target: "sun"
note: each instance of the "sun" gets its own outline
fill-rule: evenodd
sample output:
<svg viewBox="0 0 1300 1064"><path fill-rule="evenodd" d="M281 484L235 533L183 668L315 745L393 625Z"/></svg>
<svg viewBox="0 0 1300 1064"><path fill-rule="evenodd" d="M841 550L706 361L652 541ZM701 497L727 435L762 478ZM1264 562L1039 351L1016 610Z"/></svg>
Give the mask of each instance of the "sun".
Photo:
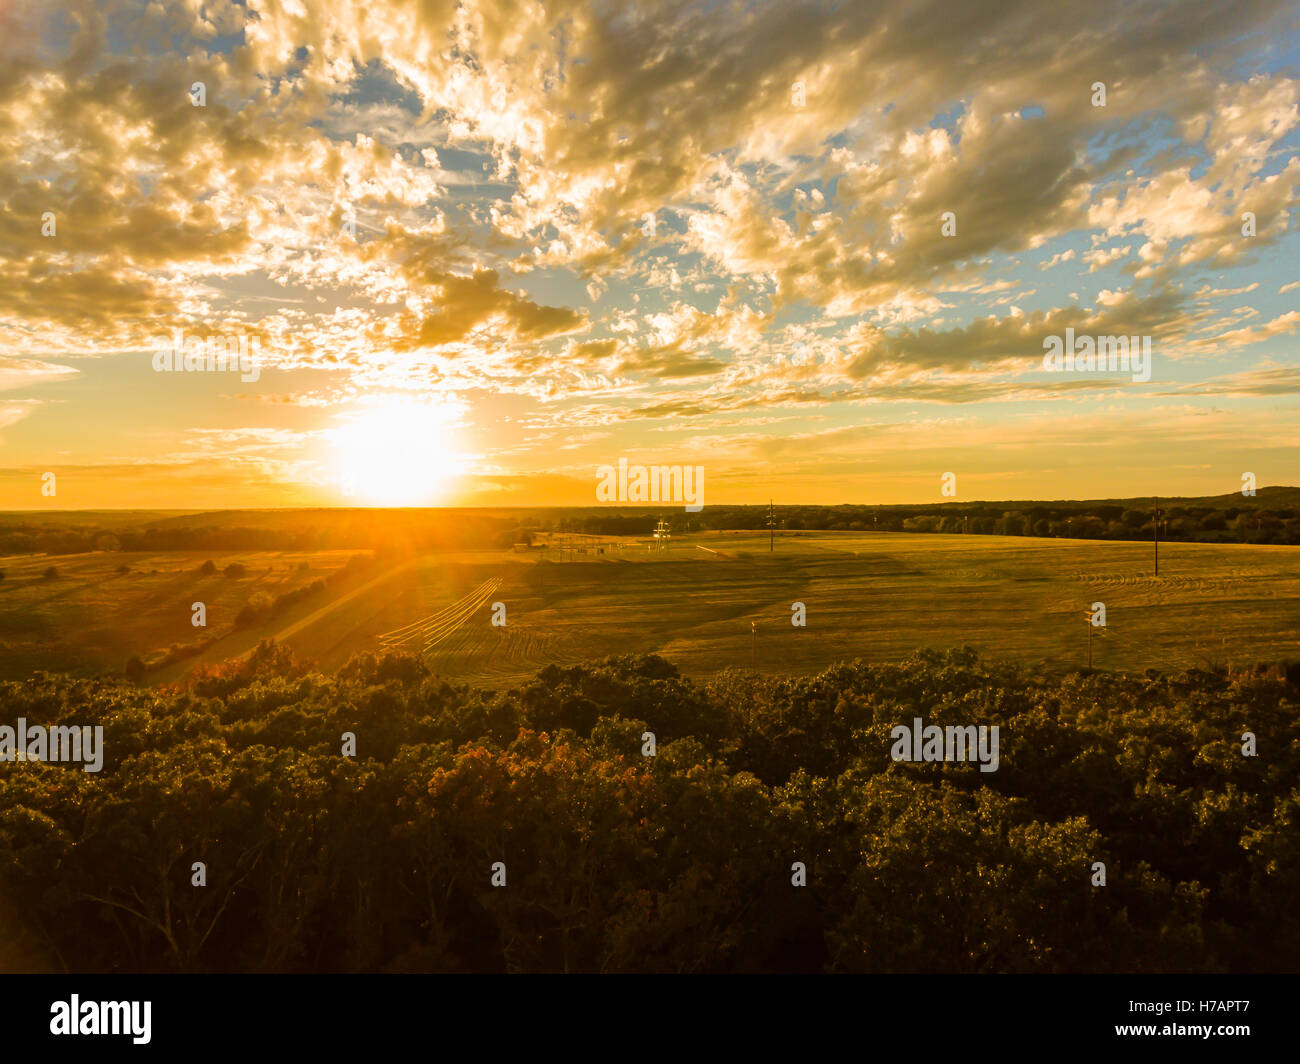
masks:
<svg viewBox="0 0 1300 1064"><path fill-rule="evenodd" d="M349 415L346 424L332 432L340 492L355 505L400 507L432 505L440 502L458 468L458 457L453 449L447 407L393 400Z"/></svg>

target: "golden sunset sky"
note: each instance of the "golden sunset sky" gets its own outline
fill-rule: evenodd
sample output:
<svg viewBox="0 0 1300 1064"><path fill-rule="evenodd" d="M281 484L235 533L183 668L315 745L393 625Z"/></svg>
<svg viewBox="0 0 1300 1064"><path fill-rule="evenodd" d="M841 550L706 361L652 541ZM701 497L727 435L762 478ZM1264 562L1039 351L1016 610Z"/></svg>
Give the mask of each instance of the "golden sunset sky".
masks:
<svg viewBox="0 0 1300 1064"><path fill-rule="evenodd" d="M11 509L401 505L594 505L598 466L618 462L703 466L707 502L937 502L943 472L957 473L959 500L1227 494L1251 471L1262 485L1300 483L1300 243L1292 223L1300 187L1300 11L1294 3L1015 2L643 3L329 0L0 2L0 506ZM1044 338L1065 331L1151 337L1151 376L1044 372ZM255 340L257 374L157 371L155 350L174 333Z"/></svg>

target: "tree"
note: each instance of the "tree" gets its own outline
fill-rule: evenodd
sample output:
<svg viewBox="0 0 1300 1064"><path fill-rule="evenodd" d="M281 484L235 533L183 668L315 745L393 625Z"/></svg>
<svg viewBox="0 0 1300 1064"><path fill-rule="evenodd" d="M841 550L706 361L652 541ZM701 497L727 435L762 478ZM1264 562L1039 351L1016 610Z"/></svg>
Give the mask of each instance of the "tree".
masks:
<svg viewBox="0 0 1300 1064"><path fill-rule="evenodd" d="M236 616L235 623L237 627L245 627L258 623L267 617L272 611L274 601L268 593L259 591L254 593L246 604Z"/></svg>
<svg viewBox="0 0 1300 1064"><path fill-rule="evenodd" d="M1015 536L1023 535L1025 531L1025 517L1017 511L1005 512L999 524L999 532L1004 535Z"/></svg>
<svg viewBox="0 0 1300 1064"><path fill-rule="evenodd" d="M842 663L813 676L768 678L731 671L697 682L655 654L549 668L510 690L476 690L437 676L414 654L362 654L333 676L307 670L285 646L264 640L248 658L200 668L190 686L150 689L116 680L48 676L0 685L11 718L102 725L112 737L101 775L36 764L0 775L0 888L44 953L74 970L167 971L1150 971L1292 970L1300 959L1300 922L1291 903L1300 883L1298 695L1283 683L1215 674L1045 674L960 651L918 653L899 663ZM940 726L976 723L1002 727L999 770L983 774L971 763L893 761L892 728L919 715ZM1243 759L1237 741L1246 721L1269 756ZM506 862L509 888L491 886L494 862ZM194 861L206 864L207 887L190 886ZM340 737L357 735L356 757L340 756ZM1091 885L1096 861L1107 866L1107 887ZM791 883L792 862L805 865L806 886ZM642 748L646 730L658 736L653 757Z"/></svg>

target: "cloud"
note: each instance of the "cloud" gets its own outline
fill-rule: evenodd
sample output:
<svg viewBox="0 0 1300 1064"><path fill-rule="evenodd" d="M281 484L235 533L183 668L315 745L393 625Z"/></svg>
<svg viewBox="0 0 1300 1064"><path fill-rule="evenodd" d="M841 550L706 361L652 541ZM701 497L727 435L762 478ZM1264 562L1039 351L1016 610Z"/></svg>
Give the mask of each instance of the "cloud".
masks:
<svg viewBox="0 0 1300 1064"><path fill-rule="evenodd" d="M1082 335L1153 336L1161 348L1184 335L1191 321L1183 312L1183 299L1172 290L1141 297L1117 293L1103 293L1098 310L1090 312L1080 307L1064 307L1025 315L981 318L966 326L949 330L917 329L888 334L876 329L863 330L861 346L846 367L848 377L860 381L884 370L967 370L981 365L996 372L1018 368L1036 370L1041 364L1044 337L1063 335L1067 327Z"/></svg>
<svg viewBox="0 0 1300 1064"><path fill-rule="evenodd" d="M64 380L77 375L79 371L72 367L30 359L0 357L0 391L5 391L28 388L34 385L50 382Z"/></svg>
<svg viewBox="0 0 1300 1064"><path fill-rule="evenodd" d="M882 404L1018 404L1036 411L1109 401L1111 383L1035 378L1044 335L1064 331L1148 336L1188 377L1187 402L1213 393L1195 386L1235 378L1241 396L1287 395L1284 375L1253 380L1238 354L1258 342L1285 343L1297 323L1273 274L1295 244L1289 220L1300 189L1300 86L1269 49L1293 29L1286 5L1274 0L1206 0L1190 18L1185 5L1123 0L973 0L965 4L759 0L698 4L409 0L157 4L145 0L74 0L0 7L0 316L5 390L69 377L60 359L143 348L160 332L250 332L263 342L268 417L325 417L374 392L470 395L470 422L484 426L510 411L501 450L544 456L550 445L524 434L566 422L622 427L689 417L701 429L785 409L804 427ZM1066 293L1096 271L1105 277L1092 305ZM223 439L230 452L266 455L266 439ZM309 370L333 373L328 388L299 380ZM1096 81L1106 84L1106 106L1092 106ZM193 106L193 83L204 83L206 106Z"/></svg>
<svg viewBox="0 0 1300 1064"><path fill-rule="evenodd" d="M481 269L466 277L437 270L421 269L412 271L430 300L436 304L436 312L418 317L404 316L402 320L407 330L406 343L410 346L438 346L464 340L478 327L489 324L512 338L525 341L538 341L584 330L590 325L584 314L567 308L541 305L500 287L496 270Z"/></svg>
<svg viewBox="0 0 1300 1064"><path fill-rule="evenodd" d="M1248 327L1225 333L1219 337L1219 343L1228 347L1241 346L1262 341L1278 335L1288 335L1300 327L1300 311L1291 311L1257 327Z"/></svg>

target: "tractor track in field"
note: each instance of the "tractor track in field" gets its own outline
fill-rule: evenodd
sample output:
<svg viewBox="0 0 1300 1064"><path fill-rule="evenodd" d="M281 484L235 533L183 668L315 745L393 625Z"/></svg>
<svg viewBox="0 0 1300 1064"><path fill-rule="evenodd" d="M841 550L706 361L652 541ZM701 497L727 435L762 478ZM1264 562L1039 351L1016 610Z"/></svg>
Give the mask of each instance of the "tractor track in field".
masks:
<svg viewBox="0 0 1300 1064"><path fill-rule="evenodd" d="M512 672L544 665L555 656L550 650L552 639L528 627L517 627L492 629L463 627L450 638L438 646L430 656L430 661L449 671L457 673L468 672L493 674Z"/></svg>
<svg viewBox="0 0 1300 1064"><path fill-rule="evenodd" d="M1150 573L1107 574L1095 573L1075 573L1074 579L1098 590L1112 588L1150 593L1161 592L1185 593L1194 592L1240 591L1246 584L1258 580L1259 573L1239 569L1204 577L1188 576L1176 573L1165 574L1157 577Z"/></svg>
<svg viewBox="0 0 1300 1064"><path fill-rule="evenodd" d="M417 647L422 654L426 654L457 634L469 618L490 600L502 584L501 578L493 578L486 581L454 603L431 615L378 636L380 647L387 649Z"/></svg>

